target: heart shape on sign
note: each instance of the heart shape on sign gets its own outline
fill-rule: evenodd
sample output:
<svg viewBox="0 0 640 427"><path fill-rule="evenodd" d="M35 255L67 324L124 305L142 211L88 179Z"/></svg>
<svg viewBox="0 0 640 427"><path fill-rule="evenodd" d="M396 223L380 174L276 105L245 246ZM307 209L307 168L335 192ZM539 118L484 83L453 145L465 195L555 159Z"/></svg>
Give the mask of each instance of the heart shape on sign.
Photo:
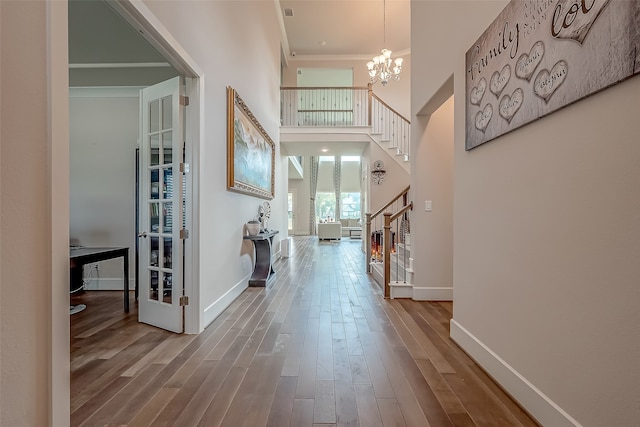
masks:
<svg viewBox="0 0 640 427"><path fill-rule="evenodd" d="M503 96L499 104L499 113L509 124L516 113L522 106L524 97L524 93L522 89L518 87L511 96L507 95Z"/></svg>
<svg viewBox="0 0 640 427"><path fill-rule="evenodd" d="M568 73L568 65L563 59L553 66L553 68L549 71L545 69L541 70L536 77L534 83L534 93L548 102L553 94L564 81Z"/></svg>
<svg viewBox="0 0 640 427"><path fill-rule="evenodd" d="M472 88L471 92L470 99L471 104L478 105L480 105L480 103L486 91L487 83L485 78L483 77L479 82L477 87Z"/></svg>
<svg viewBox="0 0 640 427"><path fill-rule="evenodd" d="M529 81L543 58L545 49L543 42L539 41L532 46L529 54L523 53L516 62L516 76L522 79Z"/></svg>
<svg viewBox="0 0 640 427"><path fill-rule="evenodd" d="M476 115L475 120L475 124L476 128L484 133L488 124L491 120L493 113L493 109L491 104L487 104L482 111L479 111Z"/></svg>
<svg viewBox="0 0 640 427"><path fill-rule="evenodd" d="M606 7L610 2L610 0L590 0L591 6L584 0L559 0L554 10L551 30L553 37L560 39L569 39L574 40L582 44L594 23Z"/></svg>
<svg viewBox="0 0 640 427"><path fill-rule="evenodd" d="M510 79L511 73L511 68L508 64L505 65L500 73L494 72L491 78L490 83L490 88L491 92L495 94L497 99L498 98Z"/></svg>

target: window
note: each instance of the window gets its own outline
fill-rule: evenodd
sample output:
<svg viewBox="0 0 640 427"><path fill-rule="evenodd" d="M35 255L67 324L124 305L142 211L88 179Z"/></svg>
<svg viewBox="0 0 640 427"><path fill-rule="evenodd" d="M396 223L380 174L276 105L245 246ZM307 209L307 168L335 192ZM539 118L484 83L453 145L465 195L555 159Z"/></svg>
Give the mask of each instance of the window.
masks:
<svg viewBox="0 0 640 427"><path fill-rule="evenodd" d="M316 196L316 214L319 221L335 221L335 194L326 192L318 192Z"/></svg>
<svg viewBox="0 0 640 427"><path fill-rule="evenodd" d="M341 192L341 219L361 219L361 194L358 192L349 193Z"/></svg>

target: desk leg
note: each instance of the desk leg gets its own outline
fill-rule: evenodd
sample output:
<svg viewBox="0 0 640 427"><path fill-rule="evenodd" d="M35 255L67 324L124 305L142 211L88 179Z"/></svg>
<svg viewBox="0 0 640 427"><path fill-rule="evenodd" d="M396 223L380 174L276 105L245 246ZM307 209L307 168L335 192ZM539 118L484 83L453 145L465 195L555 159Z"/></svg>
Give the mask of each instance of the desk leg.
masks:
<svg viewBox="0 0 640 427"><path fill-rule="evenodd" d="M124 265L123 269L124 277L124 311L129 313L129 264L128 247L124 255Z"/></svg>

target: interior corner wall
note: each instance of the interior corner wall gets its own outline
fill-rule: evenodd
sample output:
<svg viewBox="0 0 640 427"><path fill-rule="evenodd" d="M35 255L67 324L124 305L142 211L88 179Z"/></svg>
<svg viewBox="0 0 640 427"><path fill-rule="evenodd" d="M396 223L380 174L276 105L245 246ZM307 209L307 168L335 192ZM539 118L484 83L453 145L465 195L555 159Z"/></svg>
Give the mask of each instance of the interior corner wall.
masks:
<svg viewBox="0 0 640 427"><path fill-rule="evenodd" d="M246 288L253 269L254 248L250 241L243 240L245 223L256 216L263 199L227 190L227 113L226 86L234 88L276 145L275 198L270 201L272 210L269 227L280 231L274 240L274 246L279 248L278 241L287 235L287 174L281 169L288 167L280 153L279 133L280 91L280 31L275 7L272 2L251 0L239 2L166 2L144 1L145 5L164 28L187 53L198 66L202 74L202 97L200 142L197 148L199 189L198 199L199 233L199 304L201 329L212 321ZM212 45L216 46L214 55L211 49Z"/></svg>
<svg viewBox="0 0 640 427"><path fill-rule="evenodd" d="M411 197L414 203L414 208L411 214L411 248L413 254L419 256L419 263L414 259L414 299L453 300L453 172L454 138L453 126L454 122L454 100L451 96L441 107L428 117L420 116L414 118L412 129L416 134L416 142L411 149L412 169L411 181L412 185ZM426 211L426 201L431 202L432 210Z"/></svg>
<svg viewBox="0 0 640 427"><path fill-rule="evenodd" d="M133 90L130 96L116 96L110 88L95 89L74 89L70 98L70 228L70 238L85 246L121 246L130 248L130 265L134 266L135 232L136 150L139 133L139 91ZM98 271L92 270L90 266L85 267L85 277L88 290L106 290L122 289L122 259L99 262ZM133 268L129 275L134 276Z"/></svg>
<svg viewBox="0 0 640 427"><path fill-rule="evenodd" d="M640 368L640 340L638 336L640 289L640 215L640 146L637 142L640 126L637 116L640 78L636 76L470 151L465 151L465 102L454 103L454 316L451 336L543 425L636 425L640 415ZM412 84L412 112L418 112L453 72L456 99L465 100L465 53L508 2L504 1L413 1L412 6L412 38L413 74L424 76ZM439 42L446 33L447 44Z"/></svg>

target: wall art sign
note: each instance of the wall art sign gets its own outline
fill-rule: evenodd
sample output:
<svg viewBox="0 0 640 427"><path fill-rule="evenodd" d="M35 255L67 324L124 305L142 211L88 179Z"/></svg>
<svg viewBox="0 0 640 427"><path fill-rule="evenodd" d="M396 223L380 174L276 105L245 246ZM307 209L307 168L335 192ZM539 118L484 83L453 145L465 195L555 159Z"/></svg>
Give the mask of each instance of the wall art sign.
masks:
<svg viewBox="0 0 640 427"><path fill-rule="evenodd" d="M267 199L274 199L275 169L275 144L241 98L233 88L227 86L227 114L228 118L227 131L227 186L229 190Z"/></svg>
<svg viewBox="0 0 640 427"><path fill-rule="evenodd" d="M640 72L640 0L512 0L466 54L466 151L471 149L601 90L616 84Z"/></svg>

